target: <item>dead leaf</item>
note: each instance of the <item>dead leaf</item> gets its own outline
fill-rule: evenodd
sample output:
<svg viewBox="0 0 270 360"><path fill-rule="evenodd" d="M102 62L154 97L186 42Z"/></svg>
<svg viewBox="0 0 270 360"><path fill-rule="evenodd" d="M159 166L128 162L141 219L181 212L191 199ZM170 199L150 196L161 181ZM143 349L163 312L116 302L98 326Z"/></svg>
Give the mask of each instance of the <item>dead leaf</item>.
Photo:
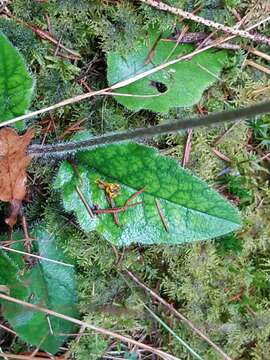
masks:
<svg viewBox="0 0 270 360"><path fill-rule="evenodd" d="M22 200L23 200L26 194L26 180L27 182L26 168L31 161L31 157L26 154L26 150L34 134L33 129L28 129L24 135L20 136L16 133L16 131L10 128L4 128L0 130L0 201L10 202L11 206L11 213L9 218L4 221L12 228L16 222L17 216L20 210Z"/></svg>

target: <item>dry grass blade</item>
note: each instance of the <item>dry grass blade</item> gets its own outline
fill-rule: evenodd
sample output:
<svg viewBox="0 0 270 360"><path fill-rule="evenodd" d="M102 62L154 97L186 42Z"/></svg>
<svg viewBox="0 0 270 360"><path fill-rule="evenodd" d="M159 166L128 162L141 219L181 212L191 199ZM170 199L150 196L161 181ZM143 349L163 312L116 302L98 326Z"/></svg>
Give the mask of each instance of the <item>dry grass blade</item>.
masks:
<svg viewBox="0 0 270 360"><path fill-rule="evenodd" d="M17 253L31 257L36 258L40 260L46 261L54 263L61 265L71 267L75 267L71 264L65 263L60 261L47 258L37 255L33 254L18 250L14 249L4 246L0 246L0 249L11 252Z"/></svg>
<svg viewBox="0 0 270 360"><path fill-rule="evenodd" d="M270 61L270 55L267 54L263 52L253 48L245 48L245 50L249 51L251 53L268 61L269 63Z"/></svg>
<svg viewBox="0 0 270 360"><path fill-rule="evenodd" d="M39 357L34 357L30 355L23 355L7 353L0 353L0 357L7 358L7 359L22 360L48 360L52 358L47 357L43 357L37 356ZM56 360L60 360L63 358L58 357L54 357L52 359Z"/></svg>
<svg viewBox="0 0 270 360"><path fill-rule="evenodd" d="M127 337L111 331L91 324L54 311L32 304L26 302L6 295L0 293L0 299L8 301L17 304L21 305L32 310L35 310L39 312L65 320L86 328L103 335L115 338L121 341L126 343L135 345L141 348L149 351L165 360L181 360L179 358L145 344L137 341L129 337Z"/></svg>
<svg viewBox="0 0 270 360"><path fill-rule="evenodd" d="M0 328L14 335L17 335L16 332L9 328L4 325L0 324Z"/></svg>
<svg viewBox="0 0 270 360"><path fill-rule="evenodd" d="M255 62L251 60L249 60L247 59L244 64L247 65L248 65L256 69L269 75L270 75L270 68L268 67L266 67Z"/></svg>

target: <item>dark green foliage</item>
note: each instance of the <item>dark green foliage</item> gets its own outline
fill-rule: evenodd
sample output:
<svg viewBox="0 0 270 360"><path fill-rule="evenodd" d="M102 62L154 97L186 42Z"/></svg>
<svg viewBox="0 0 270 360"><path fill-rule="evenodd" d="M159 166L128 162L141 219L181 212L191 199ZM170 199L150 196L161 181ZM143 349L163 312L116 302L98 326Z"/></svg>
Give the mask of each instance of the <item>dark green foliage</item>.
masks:
<svg viewBox="0 0 270 360"><path fill-rule="evenodd" d="M87 232L97 230L111 243L120 246L126 246L132 243L144 244L177 243L191 242L216 237L237 229L241 226L241 220L237 211L204 183L179 166L176 162L171 159L161 156L152 148L132 143L123 143L104 146L93 150L77 154L76 159L78 177L71 164L65 161L60 168L55 183L55 188L61 191L64 206L67 212L74 212L82 229ZM129 199L137 193L137 197L128 204L132 205L135 201L141 203L117 214L117 221L107 214L102 214L98 216L91 216L78 193L78 187L89 205L101 209L107 208L111 187L116 188L113 194L114 207L123 207ZM88 134L79 135L83 140Z"/></svg>
<svg viewBox="0 0 270 360"><path fill-rule="evenodd" d="M263 149L265 149L269 150L270 148L270 115L266 115L249 123L249 127L252 129L254 141L257 145Z"/></svg>
<svg viewBox="0 0 270 360"><path fill-rule="evenodd" d="M226 54L224 51L214 52L210 50L197 55L188 61L181 61L154 74L148 76L122 88L122 93L133 95L144 95L144 97L126 97L116 96L117 101L131 110L137 111L141 109L147 109L156 112L168 112L169 108L182 107L188 107L198 102L204 90L212 84L218 77L223 67L226 63ZM171 32L161 33L160 33L156 27L149 29L145 36L141 41L136 43L135 48L124 56L116 52L108 52L107 57L108 68L107 73L108 82L111 85L149 70L167 61L176 59L185 55L193 50L193 47L189 45L181 45L176 48L174 43L166 42L162 39L167 37Z"/></svg>
<svg viewBox="0 0 270 360"><path fill-rule="evenodd" d="M225 174L219 181L223 184L227 184L227 190L229 194L235 197L237 202L239 202L240 209L246 206L251 204L252 200L253 200L252 191L248 189L247 178L238 174L237 175Z"/></svg>
<svg viewBox="0 0 270 360"><path fill-rule="evenodd" d="M21 255L15 254L8 256L1 250L0 256L1 276L0 275L1 284L6 285L10 291L10 295L21 300L29 302L73 317L77 317L76 303L77 301L74 278L74 270L70 267L50 262L44 259L35 264L27 265ZM6 301L1 302L3 316L20 337L25 341L42 349L51 353L56 353L67 337L55 335L61 333L69 333L76 330L73 324L54 317L47 318L44 314L33 310L27 310L22 306ZM39 225L32 233L37 241L34 245L34 247L42 257L65 262L69 261L57 245L56 241L57 235L51 233L43 227ZM25 251L22 243L15 243L14 248L21 251ZM22 238L22 234L19 234L13 238Z"/></svg>
<svg viewBox="0 0 270 360"><path fill-rule="evenodd" d="M0 31L0 87L1 91L0 100L0 122L12 119L14 117L24 115L30 103L33 89L33 81L27 69L23 59L17 50ZM15 125L20 128L23 124L19 123Z"/></svg>

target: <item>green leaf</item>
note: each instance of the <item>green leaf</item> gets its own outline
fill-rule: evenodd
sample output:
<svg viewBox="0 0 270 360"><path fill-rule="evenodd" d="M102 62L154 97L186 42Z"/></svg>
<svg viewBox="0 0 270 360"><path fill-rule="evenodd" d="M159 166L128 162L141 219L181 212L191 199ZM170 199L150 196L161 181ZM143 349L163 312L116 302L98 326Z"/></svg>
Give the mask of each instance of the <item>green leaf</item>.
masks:
<svg viewBox="0 0 270 360"><path fill-rule="evenodd" d="M13 260L4 254L0 255L0 259L1 269L9 269L2 274L7 274L6 278L1 274L0 279L11 289L11 296L61 313L73 317L77 316L76 304L77 302L75 286L75 278L74 269L63 265L41 260L29 270L25 269L18 269ZM45 314L32 310L26 309L22 306L5 301L2 301L2 312L5 318L20 337L25 341L44 350L54 354L58 351L62 343L66 340L67 336L58 336L59 333L69 333L74 332L74 325L70 323L51 316L48 318ZM40 226L33 232L37 240L37 249L40 256L64 262L69 262L66 258L61 249L57 247L57 237L44 228ZM2 267L2 262L8 259L9 267ZM14 267L17 268L17 272L14 276Z"/></svg>
<svg viewBox="0 0 270 360"><path fill-rule="evenodd" d="M208 50L193 57L189 60L181 61L160 71L122 88L121 93L137 95L161 95L150 97L131 97L115 96L117 101L131 110L136 111L142 109L146 109L158 112L166 112L173 107L186 107L198 103L202 95L203 91L216 81L227 59L226 52L213 50ZM159 40L155 48L156 40L159 34L154 30L150 30L149 36L139 42L137 48L125 57L120 56L117 52L111 52L107 54L107 66L108 64L107 78L110 85L132 77L167 61L168 57L174 49L175 43ZM169 60L171 60L191 52L194 48L190 45L178 45ZM152 54L150 61L148 61L150 52Z"/></svg>
<svg viewBox="0 0 270 360"><path fill-rule="evenodd" d="M0 33L0 122L2 122L24 114L29 106L33 90L33 80L29 74L22 58L18 51L7 39L4 35Z"/></svg>
<svg viewBox="0 0 270 360"><path fill-rule="evenodd" d="M0 250L0 270L1 268L0 277L0 285L7 285L7 283L12 283L17 282L17 273L18 269L15 264L12 261L7 255L4 251Z"/></svg>
<svg viewBox="0 0 270 360"><path fill-rule="evenodd" d="M76 215L79 223L85 231L97 230L109 241L120 246L135 243L151 244L156 243L181 243L208 239L220 236L239 228L241 223L238 212L234 207L205 183L178 165L176 161L159 155L155 149L133 143L125 143L99 147L92 151L82 152L77 155L77 167L80 177L74 171L71 178L72 166L67 162L62 163L55 184L56 188L61 189L64 207L69 212L73 211ZM144 187L143 193L136 197L132 202L143 202L118 214L120 226L116 225L111 214L102 214L91 218L76 189L79 189L90 206L96 206L100 209L105 209L109 207L104 191L98 183L99 180L120 185L122 190L119 195L114 198L115 206L122 207L130 196Z"/></svg>

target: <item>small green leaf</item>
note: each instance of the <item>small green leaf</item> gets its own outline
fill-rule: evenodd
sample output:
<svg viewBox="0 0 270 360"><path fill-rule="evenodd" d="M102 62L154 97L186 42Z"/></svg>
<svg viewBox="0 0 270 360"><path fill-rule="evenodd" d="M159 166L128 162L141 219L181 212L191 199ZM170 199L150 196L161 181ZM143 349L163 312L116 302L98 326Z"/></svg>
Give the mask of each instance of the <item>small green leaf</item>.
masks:
<svg viewBox="0 0 270 360"><path fill-rule="evenodd" d="M226 61L226 51L207 50L195 56L188 60L182 61L124 87L120 89L122 93L137 95L160 95L151 97L131 97L115 96L118 102L125 106L129 109L135 111L142 109L146 109L158 112L166 112L173 107L186 107L198 103L202 95L203 91L216 81ZM125 57L120 56L117 52L111 52L107 54L107 62L108 66L107 77L110 85L132 77L167 61L169 55L173 52L173 55L168 59L171 60L191 52L194 48L190 45L179 45L174 51L175 43L161 40L155 45L156 40L159 34L154 30L150 30L149 36L139 42L137 48Z"/></svg>
<svg viewBox="0 0 270 360"><path fill-rule="evenodd" d="M0 250L0 270L1 268L0 277L0 285L7 285L7 283L17 282L17 273L18 269L15 264L7 255L4 251Z"/></svg>
<svg viewBox="0 0 270 360"><path fill-rule="evenodd" d="M120 246L135 243L151 244L156 243L181 243L208 239L220 236L239 228L241 223L238 212L234 207L206 184L186 170L180 167L174 160L158 155L155 149L133 143L123 143L97 148L91 151L82 152L77 155L77 166L80 177L75 173L70 179L70 163L64 162L61 166L56 183L56 187L61 189L64 206L67 211L75 213L82 228L86 231L97 230L109 241ZM122 186L119 194L113 198L116 207L123 207L129 197L143 188L143 192L131 202L143 202L118 213L120 227L116 224L111 214L101 214L91 218L76 189L78 187L89 205L101 209L109 209L109 205L104 192L99 185L100 180ZM61 181L66 171L68 182Z"/></svg>
<svg viewBox="0 0 270 360"><path fill-rule="evenodd" d="M77 304L75 285L74 272L73 268L43 260L41 260L29 270L25 269L21 269L21 261L20 264L20 269L16 266L12 259L5 255L0 253L0 259L1 269L8 269L0 274L0 281L9 287L11 292L11 296L69 316L77 317L76 302ZM31 344L51 353L56 353L61 345L68 337L57 335L60 333L70 333L74 331L74 325L68 322L51 316L48 318L45 314L27 309L22 306L5 301L2 301L2 312L5 318L20 337L25 341ZM38 252L40 256L64 262L68 262L61 249L57 247L57 237L44 228L40 226L35 231ZM9 262L6 267L2 267L2 261ZM13 268L17 269L16 274Z"/></svg>
<svg viewBox="0 0 270 360"><path fill-rule="evenodd" d="M24 114L29 106L33 90L33 80L29 74L22 58L18 51L7 39L4 35L0 33L0 122L2 122Z"/></svg>

